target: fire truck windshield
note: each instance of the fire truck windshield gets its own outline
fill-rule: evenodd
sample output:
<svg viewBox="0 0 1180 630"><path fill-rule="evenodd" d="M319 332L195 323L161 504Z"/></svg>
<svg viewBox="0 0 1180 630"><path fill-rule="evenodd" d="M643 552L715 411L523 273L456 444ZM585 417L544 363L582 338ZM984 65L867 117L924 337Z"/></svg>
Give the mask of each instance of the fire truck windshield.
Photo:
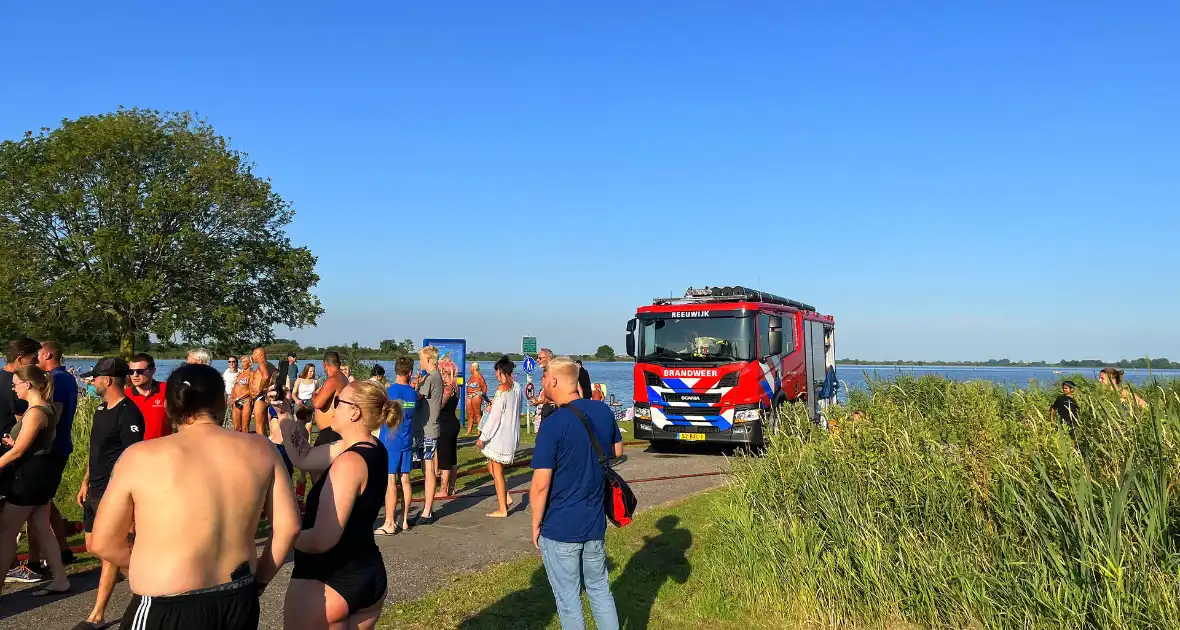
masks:
<svg viewBox="0 0 1180 630"><path fill-rule="evenodd" d="M751 360L753 353L753 318L724 316L720 317L674 318L641 320L639 345L641 361L726 361Z"/></svg>

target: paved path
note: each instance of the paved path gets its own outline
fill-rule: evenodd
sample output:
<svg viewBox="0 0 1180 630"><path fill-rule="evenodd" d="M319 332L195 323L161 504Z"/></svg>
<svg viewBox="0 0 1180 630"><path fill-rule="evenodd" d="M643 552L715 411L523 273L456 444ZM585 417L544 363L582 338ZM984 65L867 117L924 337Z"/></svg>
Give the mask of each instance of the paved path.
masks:
<svg viewBox="0 0 1180 630"><path fill-rule="evenodd" d="M492 490L486 486L467 492L476 496L449 501L435 506L438 522L390 537L378 538L389 576L389 587L386 604L413 600L447 584L449 575L457 571L474 570L535 551L530 541L530 519L523 496L516 495L513 512L508 519L490 519L483 515L494 508L495 499L488 496ZM92 608L98 573L94 571L72 577L74 594L52 600L35 599L28 596L29 588L9 591L15 585L8 585L0 607L0 629L68 630L85 617ZM618 471L628 480L717 472L726 466L726 459L717 453L664 455L645 452L636 447L629 447ZM713 475L640 483L633 486L642 511L723 484L724 476ZM262 629L282 628L282 604L292 565L288 563L270 585L262 599ZM130 596L125 580L117 585L109 610L113 622L126 609ZM530 475L523 474L507 480L512 491L526 490Z"/></svg>

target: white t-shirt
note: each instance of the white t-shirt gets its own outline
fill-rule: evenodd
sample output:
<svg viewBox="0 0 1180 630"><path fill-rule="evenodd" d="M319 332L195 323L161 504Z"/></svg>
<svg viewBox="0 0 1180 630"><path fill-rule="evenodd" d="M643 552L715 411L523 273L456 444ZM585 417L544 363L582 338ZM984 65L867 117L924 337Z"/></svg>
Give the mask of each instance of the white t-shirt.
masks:
<svg viewBox="0 0 1180 630"><path fill-rule="evenodd" d="M232 392L236 378L239 373L238 371L228 369L223 372L223 380L225 384L225 391L226 395L230 395Z"/></svg>

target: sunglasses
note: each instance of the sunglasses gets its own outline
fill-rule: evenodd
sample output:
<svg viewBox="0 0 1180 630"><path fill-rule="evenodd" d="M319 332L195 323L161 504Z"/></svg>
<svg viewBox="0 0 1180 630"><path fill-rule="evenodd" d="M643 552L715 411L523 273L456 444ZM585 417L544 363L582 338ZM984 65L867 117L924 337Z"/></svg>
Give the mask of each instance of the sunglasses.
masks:
<svg viewBox="0 0 1180 630"><path fill-rule="evenodd" d="M129 369L128 373L131 375L145 375L154 370L154 368L147 368L145 369Z"/></svg>
<svg viewBox="0 0 1180 630"><path fill-rule="evenodd" d="M340 404L344 404L359 408L357 404L353 402L341 399L339 395L335 395L333 399L333 408L337 408Z"/></svg>

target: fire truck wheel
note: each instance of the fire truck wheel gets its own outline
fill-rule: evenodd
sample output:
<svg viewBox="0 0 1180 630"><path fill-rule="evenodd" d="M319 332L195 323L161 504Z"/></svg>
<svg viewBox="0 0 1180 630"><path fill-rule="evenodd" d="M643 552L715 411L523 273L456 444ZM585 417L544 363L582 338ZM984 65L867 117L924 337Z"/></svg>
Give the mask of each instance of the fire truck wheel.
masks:
<svg viewBox="0 0 1180 630"><path fill-rule="evenodd" d="M772 407L767 415L767 422L764 428L767 437L777 434L781 424L785 406L788 402L784 394L780 392L773 401Z"/></svg>
<svg viewBox="0 0 1180 630"><path fill-rule="evenodd" d="M653 440L649 442L649 450L654 453L671 453L676 451L678 446L677 442L670 440Z"/></svg>

